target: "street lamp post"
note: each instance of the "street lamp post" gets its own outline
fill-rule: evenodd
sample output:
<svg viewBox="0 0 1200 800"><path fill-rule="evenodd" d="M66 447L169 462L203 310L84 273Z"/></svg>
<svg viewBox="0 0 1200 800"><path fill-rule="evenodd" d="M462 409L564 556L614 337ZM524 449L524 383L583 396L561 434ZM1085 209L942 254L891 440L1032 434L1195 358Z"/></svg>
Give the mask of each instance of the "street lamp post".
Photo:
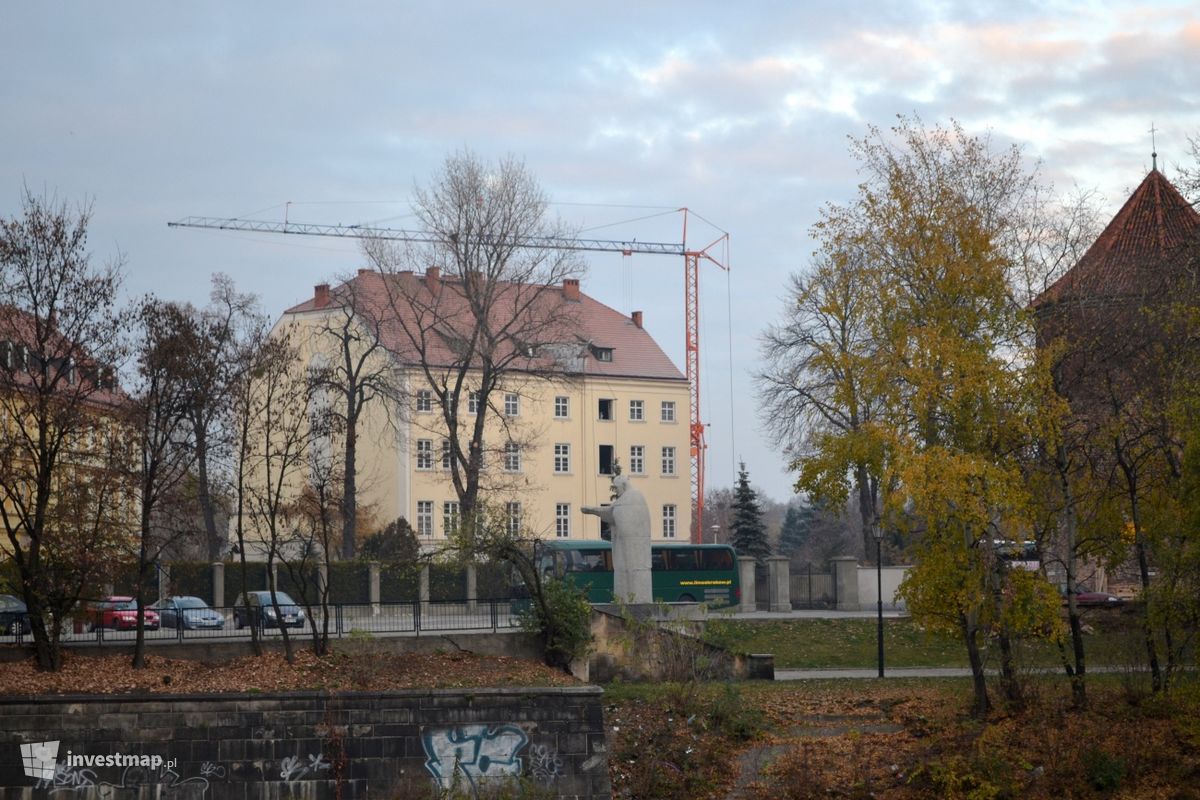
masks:
<svg viewBox="0 0 1200 800"><path fill-rule="evenodd" d="M877 573L877 618L878 622L877 633L878 665L878 678L884 678L884 642L883 619L882 581L881 546L883 535L883 530L877 523L873 523L871 530L872 535L876 542L877 551L876 555Z"/></svg>

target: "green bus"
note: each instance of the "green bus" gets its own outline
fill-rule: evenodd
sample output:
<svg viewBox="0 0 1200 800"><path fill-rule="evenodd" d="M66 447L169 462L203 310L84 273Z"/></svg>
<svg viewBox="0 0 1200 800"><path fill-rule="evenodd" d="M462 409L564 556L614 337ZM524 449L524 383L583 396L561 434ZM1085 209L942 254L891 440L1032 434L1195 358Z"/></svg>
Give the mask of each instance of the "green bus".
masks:
<svg viewBox="0 0 1200 800"><path fill-rule="evenodd" d="M735 550L728 545L651 544L652 591L655 602L705 602L712 606L735 605L741 601ZM543 577L569 578L577 585L588 587L588 600L593 603L612 603L613 597L612 544L608 541L584 541L552 540L537 543L536 550L538 568Z"/></svg>

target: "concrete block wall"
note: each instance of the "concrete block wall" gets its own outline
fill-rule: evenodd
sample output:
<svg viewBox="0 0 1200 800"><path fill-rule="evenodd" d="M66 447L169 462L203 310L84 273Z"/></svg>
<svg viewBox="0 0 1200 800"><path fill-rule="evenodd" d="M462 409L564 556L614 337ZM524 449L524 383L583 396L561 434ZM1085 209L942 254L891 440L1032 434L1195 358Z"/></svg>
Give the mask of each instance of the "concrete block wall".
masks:
<svg viewBox="0 0 1200 800"><path fill-rule="evenodd" d="M302 798L309 800L436 796L436 789L458 788L466 797L497 783L523 781L558 798L610 798L601 690L591 686L566 688L434 690L375 693L307 693L151 696L71 696L0 699L0 800L26 800L66 791L75 800L172 797L223 800ZM26 775L20 745L57 742L57 756L52 778L38 779ZM161 764L108 765L93 759L110 756L159 757ZM92 766L68 765L68 753L92 759Z"/></svg>

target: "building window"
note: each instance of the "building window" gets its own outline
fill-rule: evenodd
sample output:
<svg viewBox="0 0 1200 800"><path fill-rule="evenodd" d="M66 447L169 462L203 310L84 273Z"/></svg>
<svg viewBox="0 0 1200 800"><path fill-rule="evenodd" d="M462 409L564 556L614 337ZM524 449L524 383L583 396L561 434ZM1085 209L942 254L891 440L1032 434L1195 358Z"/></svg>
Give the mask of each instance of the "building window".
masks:
<svg viewBox="0 0 1200 800"><path fill-rule="evenodd" d="M644 421L644 401L640 400L630 400L629 405L629 417L630 421Z"/></svg>
<svg viewBox="0 0 1200 800"><path fill-rule="evenodd" d="M468 414L477 414L479 406L479 391L470 391L468 397Z"/></svg>
<svg viewBox="0 0 1200 800"><path fill-rule="evenodd" d="M451 451L449 439L443 439L441 446L441 466L442 470L449 471L451 468Z"/></svg>
<svg viewBox="0 0 1200 800"><path fill-rule="evenodd" d="M602 362L613 362L613 348L594 347L593 350L596 360Z"/></svg>
<svg viewBox="0 0 1200 800"><path fill-rule="evenodd" d="M419 413L428 413L432 412L432 391L427 389L417 390L416 397L416 411Z"/></svg>
<svg viewBox="0 0 1200 800"><path fill-rule="evenodd" d="M675 538L676 534L676 504L666 504L662 506L663 538Z"/></svg>
<svg viewBox="0 0 1200 800"><path fill-rule="evenodd" d="M662 461L661 459L662 474L666 476L671 476L676 474L676 448L672 446L662 447Z"/></svg>
<svg viewBox="0 0 1200 800"><path fill-rule="evenodd" d="M519 395L515 393L505 393L504 398L504 415L511 417L519 416Z"/></svg>
<svg viewBox="0 0 1200 800"><path fill-rule="evenodd" d="M433 534L433 501L417 501L417 532L419 536L426 537L431 537Z"/></svg>
<svg viewBox="0 0 1200 800"><path fill-rule="evenodd" d="M645 447L641 445L634 445L630 447L630 470L631 474L645 474L645 469L644 465Z"/></svg>
<svg viewBox="0 0 1200 800"><path fill-rule="evenodd" d="M506 503L507 519L507 528L509 535L515 536L519 534L521 530L522 516L522 506L520 502L516 501L511 501Z"/></svg>
<svg viewBox="0 0 1200 800"><path fill-rule="evenodd" d="M598 418L601 420L613 420L613 399L600 399L598 406Z"/></svg>
<svg viewBox="0 0 1200 800"><path fill-rule="evenodd" d="M460 506L458 501L445 501L443 504L443 525L445 534L449 536L457 531L459 524Z"/></svg>
<svg viewBox="0 0 1200 800"><path fill-rule="evenodd" d="M431 470L433 467L433 452L431 439L418 439L416 451L416 468L419 470Z"/></svg>
<svg viewBox="0 0 1200 800"><path fill-rule="evenodd" d="M567 443L556 443L554 446L554 472L558 474L570 473L570 445Z"/></svg>
<svg viewBox="0 0 1200 800"><path fill-rule="evenodd" d="M614 471L614 449L613 445L602 445L599 445L599 474L604 475L612 475Z"/></svg>
<svg viewBox="0 0 1200 800"><path fill-rule="evenodd" d="M566 419L569 415L569 398L566 396L556 396L554 400L554 417L558 419Z"/></svg>
<svg viewBox="0 0 1200 800"><path fill-rule="evenodd" d="M505 444L503 465L506 472L520 472L522 467L520 445L510 441Z"/></svg>
<svg viewBox="0 0 1200 800"><path fill-rule="evenodd" d="M555 507L555 530L557 538L568 538L570 535L570 503L557 503Z"/></svg>
<svg viewBox="0 0 1200 800"><path fill-rule="evenodd" d="M661 401L661 421L664 422L672 423L676 421L676 406L675 401Z"/></svg>

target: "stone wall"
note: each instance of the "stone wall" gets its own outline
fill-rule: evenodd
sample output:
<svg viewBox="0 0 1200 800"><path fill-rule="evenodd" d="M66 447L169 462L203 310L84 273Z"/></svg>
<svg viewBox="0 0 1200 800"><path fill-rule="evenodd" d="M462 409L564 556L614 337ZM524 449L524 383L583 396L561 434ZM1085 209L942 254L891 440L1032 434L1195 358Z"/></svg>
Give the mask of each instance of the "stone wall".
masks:
<svg viewBox="0 0 1200 800"><path fill-rule="evenodd" d="M79 800L118 798L312 799L488 797L500 790L539 797L610 798L600 688L587 686L558 688L396 691L387 693L307 693L150 696L72 696L0 699L0 800L29 800L49 794ZM140 756L136 764L108 765L95 758ZM26 776L26 768L50 767L42 779ZM22 761L22 755L51 758L53 762Z"/></svg>

